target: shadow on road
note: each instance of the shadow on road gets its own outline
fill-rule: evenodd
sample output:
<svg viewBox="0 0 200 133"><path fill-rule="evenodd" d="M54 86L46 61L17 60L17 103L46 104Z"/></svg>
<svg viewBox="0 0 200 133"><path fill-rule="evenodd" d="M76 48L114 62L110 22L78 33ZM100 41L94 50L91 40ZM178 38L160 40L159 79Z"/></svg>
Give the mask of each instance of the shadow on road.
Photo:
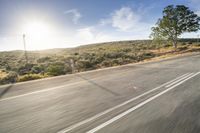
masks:
<svg viewBox="0 0 200 133"><path fill-rule="evenodd" d="M3 89L2 90L1 92L0 90L0 100L3 96L4 95L12 88L12 84L9 85Z"/></svg>
<svg viewBox="0 0 200 133"><path fill-rule="evenodd" d="M112 94L113 95L118 96L119 94L115 92L114 92L107 88L98 84L91 80L86 78L87 77L84 77L78 74L76 74L76 76L84 80L85 80L90 83L102 89L103 90L108 92Z"/></svg>

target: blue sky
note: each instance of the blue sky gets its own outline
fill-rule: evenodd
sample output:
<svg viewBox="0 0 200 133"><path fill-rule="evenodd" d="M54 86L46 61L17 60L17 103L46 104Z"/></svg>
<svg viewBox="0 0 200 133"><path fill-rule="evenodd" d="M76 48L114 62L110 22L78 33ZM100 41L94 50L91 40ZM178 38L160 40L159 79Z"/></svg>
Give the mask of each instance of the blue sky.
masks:
<svg viewBox="0 0 200 133"><path fill-rule="evenodd" d="M196 13L200 15L200 0L129 0L0 0L0 50L8 50L23 49L22 33L26 35L27 50L35 50L53 48L59 48L72 47L85 44L110 41L121 40L148 39L149 35L151 32L151 28L162 15L163 8L171 4L175 5L182 4L187 6ZM185 34L181 37L196 37L200 32L196 33Z"/></svg>

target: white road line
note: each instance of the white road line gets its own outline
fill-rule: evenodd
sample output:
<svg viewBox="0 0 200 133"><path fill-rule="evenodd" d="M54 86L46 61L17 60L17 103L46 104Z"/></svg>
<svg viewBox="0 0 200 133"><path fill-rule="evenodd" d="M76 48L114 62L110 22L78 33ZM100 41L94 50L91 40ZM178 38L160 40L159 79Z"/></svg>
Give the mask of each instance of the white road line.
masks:
<svg viewBox="0 0 200 133"><path fill-rule="evenodd" d="M163 91L146 100L135 106L120 114L111 119L100 125L92 129L85 133L94 133L99 130L114 122L128 114L141 107L155 99L164 94L173 89L179 85L192 78L199 74L200 72L199 72L195 74L194 74L191 76L178 83Z"/></svg>
<svg viewBox="0 0 200 133"><path fill-rule="evenodd" d="M80 81L78 82L72 83L60 86L54 87L48 89L38 90L40 91L35 91L28 93L23 94L15 96L8 97L6 98L0 99L0 102L14 99L22 97L27 96L34 94L41 93L41 92L45 92L58 89L59 88L61 88L73 85L78 84L82 82L86 82L84 81Z"/></svg>
<svg viewBox="0 0 200 133"><path fill-rule="evenodd" d="M80 122L75 124L60 131L57 133L65 133L70 131L82 125L87 123L100 117L112 111L125 105L132 102L133 101L139 99L139 98L148 94L161 88L162 87L163 87L171 83L176 82L174 81L181 79L179 78L183 78L192 73L187 73L185 74L180 76L174 79L159 86L144 93L131 99L124 102L118 105L104 111L94 116Z"/></svg>
<svg viewBox="0 0 200 133"><path fill-rule="evenodd" d="M178 80L172 83L165 86L167 88L175 84L188 77L192 75L193 74L195 73L192 73L188 74L189 75L182 77L184 78L181 78Z"/></svg>
<svg viewBox="0 0 200 133"><path fill-rule="evenodd" d="M54 87L50 88L37 91L35 91L28 93L23 94L15 96L11 96L6 98L0 99L0 103L1 102L14 99L22 97L27 96L34 94L36 94L49 91L56 90L56 89L65 87L78 84L82 82L86 82L84 81L78 81L80 82L71 83L64 85ZM182 75L181 77L185 75L186 74Z"/></svg>
<svg viewBox="0 0 200 133"><path fill-rule="evenodd" d="M29 96L30 95L39 93L44 92L55 90L59 88L61 88L66 89L62 87L65 87L74 85L84 82L89 82L85 80L82 81L80 81L73 83L71 83L63 85L50 88L37 91L30 92L28 93L22 94L15 96L11 96L6 98L0 99L0 102L14 99L26 96ZM97 78L93 78L90 80L94 80L98 79L98 77ZM121 74L124 74L128 72L126 72L121 72ZM27 82L31 82L33 81L29 81ZM19 84L21 83L16 83ZM52 78L54 78L53 76Z"/></svg>

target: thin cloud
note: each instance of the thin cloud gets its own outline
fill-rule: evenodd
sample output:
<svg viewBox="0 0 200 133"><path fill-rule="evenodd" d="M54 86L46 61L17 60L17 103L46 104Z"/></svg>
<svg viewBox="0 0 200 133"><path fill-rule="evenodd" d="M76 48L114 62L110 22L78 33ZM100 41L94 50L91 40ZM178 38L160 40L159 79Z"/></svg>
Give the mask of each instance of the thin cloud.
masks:
<svg viewBox="0 0 200 133"><path fill-rule="evenodd" d="M90 26L87 26L77 30L76 34L76 38L78 38L84 42L91 43L98 42L113 41L122 40L141 39L148 38L150 33L151 33L151 28L154 24L147 23L143 22L142 21L141 17L146 13L147 13L146 9L143 10L141 8L143 7L138 8L135 12L132 8L128 7L122 7L122 8L115 10L111 12L109 17L100 19L98 24ZM117 29L113 31L112 28ZM140 15L138 15L138 12L140 12ZM142 13L141 14L141 10L142 10Z"/></svg>
<svg viewBox="0 0 200 133"><path fill-rule="evenodd" d="M66 14L72 14L73 16L72 21L76 24L77 24L79 20L82 16L80 12L76 9L70 9L72 10L68 10L63 13Z"/></svg>
<svg viewBox="0 0 200 133"><path fill-rule="evenodd" d="M127 7L123 7L120 9L115 11L112 15L112 26L117 28L123 31L126 31L131 29L135 27L139 21L140 19L141 18L137 15L136 14L131 8Z"/></svg>
<svg viewBox="0 0 200 133"><path fill-rule="evenodd" d="M145 8L141 14L141 6L138 10L134 11L132 8L128 7L123 7L119 9L114 11L110 14L110 18L107 18L101 19L99 23L101 26L110 25L114 28L115 28L119 31L126 32L135 32L144 31L144 32L148 30L152 27L152 24L142 22L141 17L143 15L146 13L146 9ZM140 15L138 15L139 13L137 12L140 12Z"/></svg>

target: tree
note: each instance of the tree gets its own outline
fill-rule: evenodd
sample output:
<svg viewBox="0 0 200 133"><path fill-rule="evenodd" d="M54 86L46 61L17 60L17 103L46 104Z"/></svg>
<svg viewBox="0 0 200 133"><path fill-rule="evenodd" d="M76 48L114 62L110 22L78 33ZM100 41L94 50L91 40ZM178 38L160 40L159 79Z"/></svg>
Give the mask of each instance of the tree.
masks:
<svg viewBox="0 0 200 133"><path fill-rule="evenodd" d="M200 17L188 8L183 5L178 5L175 7L172 5L168 5L170 6L165 7L163 11L163 16L162 18L158 20L155 27L152 27L152 32L151 37L153 37L153 39L157 39L168 40L173 43L173 45L176 49L177 47L177 43L178 37L182 34L186 32L195 32L199 30L200 28Z"/></svg>

